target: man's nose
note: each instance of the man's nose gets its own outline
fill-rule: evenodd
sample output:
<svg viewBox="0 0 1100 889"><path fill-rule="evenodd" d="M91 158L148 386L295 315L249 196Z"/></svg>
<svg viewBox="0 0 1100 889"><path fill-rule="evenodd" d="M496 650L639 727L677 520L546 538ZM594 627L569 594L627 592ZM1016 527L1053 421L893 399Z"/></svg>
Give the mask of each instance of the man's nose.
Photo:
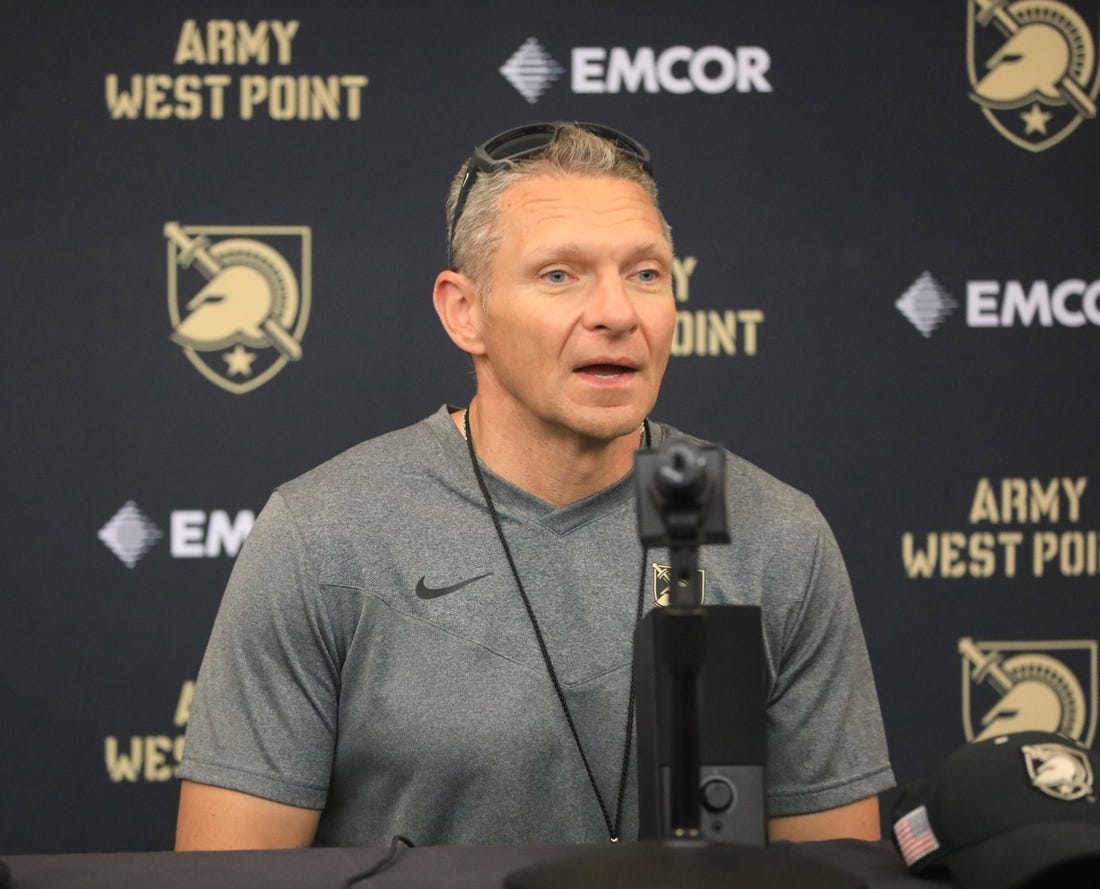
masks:
<svg viewBox="0 0 1100 889"><path fill-rule="evenodd" d="M615 333L629 332L638 326L639 319L635 303L626 283L618 273L598 275L586 306L586 325L592 329L605 329Z"/></svg>

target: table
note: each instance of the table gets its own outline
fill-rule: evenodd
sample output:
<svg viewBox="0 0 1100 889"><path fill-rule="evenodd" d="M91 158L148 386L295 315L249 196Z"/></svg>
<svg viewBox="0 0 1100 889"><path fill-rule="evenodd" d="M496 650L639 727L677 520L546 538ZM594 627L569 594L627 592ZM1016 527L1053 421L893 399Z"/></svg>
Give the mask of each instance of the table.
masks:
<svg viewBox="0 0 1100 889"><path fill-rule="evenodd" d="M269 889L315 887L322 889L340 889L352 877L382 860L390 850L383 847L372 848L218 852L159 852L5 856L11 871L11 884L4 889L166 889ZM501 889L505 875L521 868L576 852L578 847L443 846L401 849L392 863L378 874L354 884L355 889ZM933 889L953 886L949 879L929 880L910 876L890 842L836 841L800 844L796 850L809 858L847 870L863 878L870 889Z"/></svg>

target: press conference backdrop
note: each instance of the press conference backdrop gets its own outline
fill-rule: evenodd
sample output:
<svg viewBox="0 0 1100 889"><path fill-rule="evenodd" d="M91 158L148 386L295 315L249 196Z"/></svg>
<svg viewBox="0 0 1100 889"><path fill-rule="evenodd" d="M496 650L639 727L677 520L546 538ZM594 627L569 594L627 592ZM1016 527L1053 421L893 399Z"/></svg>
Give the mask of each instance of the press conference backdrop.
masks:
<svg viewBox="0 0 1100 889"><path fill-rule="evenodd" d="M445 261L443 193L464 155L490 134L531 119L594 119L628 131L650 147L675 236L677 320L670 371L654 416L721 443L813 496L831 522L848 560L879 688L893 761L901 782L926 774L957 744L995 730L1053 726L1091 745L1097 722L1100 300L1099 1L785 2L291 2L5 2L2 36L3 272L4 524L0 562L0 853L169 848L192 684L232 561L271 488L357 442L472 396L468 362L441 332L430 303L432 280ZM212 279L234 296L220 314L203 293Z"/></svg>

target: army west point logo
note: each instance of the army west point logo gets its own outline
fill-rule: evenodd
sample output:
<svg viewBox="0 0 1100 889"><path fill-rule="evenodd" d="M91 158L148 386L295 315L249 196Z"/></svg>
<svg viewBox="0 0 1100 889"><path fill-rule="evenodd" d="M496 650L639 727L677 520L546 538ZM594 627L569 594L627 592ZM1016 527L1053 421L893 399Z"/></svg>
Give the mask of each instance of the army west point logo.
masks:
<svg viewBox="0 0 1100 889"><path fill-rule="evenodd" d="M962 716L966 741L982 740L1000 735L1032 730L1057 732L1090 747L1095 735L1097 719L1097 642L1093 640L986 642L967 637L959 640L958 647L962 662Z"/></svg>
<svg viewBox="0 0 1100 889"><path fill-rule="evenodd" d="M651 566L652 574L652 591L655 604L661 607L669 606L672 582L671 575L671 566L652 562ZM705 569L697 569L699 594L699 605L704 604L705 596L706 576Z"/></svg>
<svg viewBox="0 0 1100 889"><path fill-rule="evenodd" d="M1073 3L1054 0L969 0L967 22L967 63L972 99L981 106L984 115L997 131L1017 146L1033 152L1040 152L1066 139L1084 120L1096 118L1100 76L1097 63L1097 22L1100 6L1095 0Z"/></svg>
<svg viewBox="0 0 1100 889"><path fill-rule="evenodd" d="M1087 752L1059 744L1039 744L1035 745L1024 745L1021 749L1030 781L1037 790L1055 799L1068 802L1092 796L1094 792L1094 775Z"/></svg>
<svg viewBox="0 0 1100 889"><path fill-rule="evenodd" d="M290 362L302 358L301 340L308 323L311 299L311 229L300 226L184 226L171 221L163 227L168 249L168 308L173 330L170 338L181 346L188 359L207 380L233 394L249 393L268 382Z"/></svg>

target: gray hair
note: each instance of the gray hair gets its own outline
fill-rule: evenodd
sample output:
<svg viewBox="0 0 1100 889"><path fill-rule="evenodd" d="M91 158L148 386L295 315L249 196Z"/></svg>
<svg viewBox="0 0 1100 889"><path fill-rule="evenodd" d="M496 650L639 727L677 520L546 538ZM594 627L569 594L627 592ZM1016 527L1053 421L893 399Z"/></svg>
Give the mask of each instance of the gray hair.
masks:
<svg viewBox="0 0 1100 889"><path fill-rule="evenodd" d="M556 175L607 176L624 179L640 186L650 198L657 210L665 238L672 244L671 229L660 210L656 182L639 161L624 154L610 141L573 125L562 126L556 138L546 149L535 156L503 161L497 170L480 173L469 192L463 212L452 234L450 226L466 170L465 162L453 179L446 205L448 237L453 243L453 266L472 279L483 297L491 284L490 275L491 260L502 238L498 225L500 198L508 187L527 177L543 174Z"/></svg>

